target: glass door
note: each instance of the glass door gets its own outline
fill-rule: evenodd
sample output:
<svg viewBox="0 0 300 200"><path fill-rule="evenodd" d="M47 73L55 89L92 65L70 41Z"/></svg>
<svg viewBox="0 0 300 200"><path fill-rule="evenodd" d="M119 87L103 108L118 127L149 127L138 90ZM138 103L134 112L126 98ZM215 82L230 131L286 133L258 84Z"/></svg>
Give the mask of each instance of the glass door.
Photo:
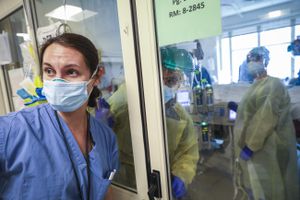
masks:
<svg viewBox="0 0 300 200"><path fill-rule="evenodd" d="M237 4L228 4L226 0L202 1L193 0L187 1L164 1L157 0L145 3L136 2L138 19L140 51L144 84L145 105L147 114L148 132L152 169L160 169L163 199L197 200L202 199L298 199L299 176L295 176L299 171L299 131L297 131L299 119L296 115L299 103L296 99L299 89L298 85L285 82L291 78L296 81L292 73L291 59L297 59L297 55L292 56L287 51L290 40L295 41L299 20L298 13L293 16L284 14L276 19L265 17L266 13L279 9L284 5L292 9L300 3L292 0L289 4L273 3L268 5L244 2L236 9ZM249 69L253 63L259 63L265 74L263 78ZM241 72L243 68L247 69L246 75L251 75L252 80L241 80ZM213 6L216 10L209 16L209 10ZM209 28L220 28L208 34ZM269 60L278 60L279 53L283 63ZM272 34L283 30L283 34ZM201 18L196 13L204 13ZM274 22L274 27L270 27L270 22ZM288 23L283 23L288 18Z"/></svg>
<svg viewBox="0 0 300 200"><path fill-rule="evenodd" d="M90 1L78 0L70 0L66 1L56 0L52 1L40 0L29 0L25 2L27 9L27 14L30 15L30 10L34 11L32 17L36 35L35 36L38 47L48 38L52 37L65 31L81 34L89 38L95 45L99 52L100 64L103 68L105 73L98 87L101 91L102 95L98 99L98 108L90 111L97 119L109 125L116 132L119 147L120 159L120 168L113 181L113 191L114 199L147 199L148 186L147 171L149 167L146 165L147 161L147 154L144 147L145 141L146 124L143 120L144 116L143 108L141 100L144 96L141 92L142 84L139 77L139 72L137 60L137 45L134 41L135 37L131 1L105 0L94 0Z"/></svg>
<svg viewBox="0 0 300 200"><path fill-rule="evenodd" d="M105 69L105 75L98 86L102 93L99 103L102 108L91 111L96 117L111 126L117 134L120 151L120 170L113 183L114 199L179 199L183 200L212 199L233 199L235 195L241 195L235 186L239 169L234 161L238 158L241 150L236 151L236 136L233 132L236 118L236 107L252 84L248 82L240 82L238 65L245 61L247 53L256 46L264 44L262 31L260 22L268 25L268 21L252 20L255 18L247 18L248 14L255 17L263 16L265 3L251 14L254 3L244 2L243 16L238 10L230 10L225 0L206 0L202 1L192 0L155 1L113 0L55 0L51 1L41 0L24 0L26 8L31 7L27 14L32 14L37 46L46 39L64 31L68 31L85 35L93 41L98 49L102 67ZM221 25L220 10L213 10L211 15L200 17L193 15L201 13L207 14L211 7L219 9L222 4L223 33L220 29ZM168 19L164 21L159 17L158 10L164 4L170 4L165 13ZM299 20L293 21L298 23L294 28L294 34L299 32ZM297 9L298 1L294 1L293 7ZM213 34L205 32L214 27ZM282 75L287 73L281 67ZM247 46L242 42L247 38ZM199 32L204 32L204 35L198 36ZM189 39L180 39L191 35ZM268 10L275 9L271 5ZM186 16L186 20L179 20Z"/></svg>
<svg viewBox="0 0 300 200"><path fill-rule="evenodd" d="M149 144L152 169L158 169L161 173L162 199L233 199L233 185L231 177L232 171L232 146L230 140L232 133L232 122L226 117L229 112L225 103L213 103L213 90L212 85L213 79L206 68L200 68L204 53L216 56L216 52L206 50L203 46L211 45L216 50L216 41L213 37L202 41L195 38L181 42L175 42L169 45L161 45L160 30L163 26L167 33L166 40L176 36L177 32L186 31L186 35L194 30L191 25L190 30L182 27L183 23L190 24L187 20L175 26L177 18L169 22L174 24L169 24L165 21L161 22L158 17L156 4L162 5L162 1L136 2L138 19L140 49L144 84L145 102L147 117ZM203 5L197 1L167 1L175 6L171 6L165 12L170 18L179 13L176 5L183 4L190 4L180 10L187 12L186 8L196 12L203 9ZM218 189L213 187L216 182L222 187L218 192L219 198L211 197L208 191ZM168 29L173 27L177 28L172 33ZM223 113L219 117L217 112ZM214 64L214 60L210 59L211 63Z"/></svg>

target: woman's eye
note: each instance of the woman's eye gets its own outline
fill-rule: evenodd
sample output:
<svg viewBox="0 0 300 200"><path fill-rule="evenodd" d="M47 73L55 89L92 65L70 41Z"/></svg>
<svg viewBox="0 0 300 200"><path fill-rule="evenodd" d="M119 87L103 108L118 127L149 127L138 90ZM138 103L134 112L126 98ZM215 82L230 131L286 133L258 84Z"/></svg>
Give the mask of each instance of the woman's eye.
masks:
<svg viewBox="0 0 300 200"><path fill-rule="evenodd" d="M67 71L67 74L73 76L77 76L79 74L77 70L71 69Z"/></svg>
<svg viewBox="0 0 300 200"><path fill-rule="evenodd" d="M54 70L50 68L46 68L45 70L44 68L44 72L48 75L52 75L56 73L55 72Z"/></svg>

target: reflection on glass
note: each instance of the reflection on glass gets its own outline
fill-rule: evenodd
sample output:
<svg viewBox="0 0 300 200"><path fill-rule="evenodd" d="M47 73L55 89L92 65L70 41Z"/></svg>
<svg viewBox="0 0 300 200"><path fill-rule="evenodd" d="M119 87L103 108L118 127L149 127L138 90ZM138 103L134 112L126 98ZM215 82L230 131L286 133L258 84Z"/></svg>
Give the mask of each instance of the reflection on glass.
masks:
<svg viewBox="0 0 300 200"><path fill-rule="evenodd" d="M61 0L48 1L44 0L35 1L39 29L40 27L48 27L58 22L62 23L66 23L69 31L84 35L93 41L99 52L101 59L101 65L104 69L105 73L98 87L101 91L102 95L98 100L98 106L96 110L89 111L94 114L96 118L113 128L117 136L119 148L120 162L120 168L114 179L114 183L132 190L136 190L136 180L134 168L134 162L132 148L127 101L121 45L118 16L117 11L117 0L105 0L101 1L95 0L90 1L76 0L67 1L67 5L63 5ZM64 12L57 12L57 9L62 9ZM54 36L56 33L56 29L54 29Z"/></svg>
<svg viewBox="0 0 300 200"><path fill-rule="evenodd" d="M113 128L116 133L118 137L118 143L120 151L120 157L121 167L115 179L116 182L125 186L132 188L136 188L136 183L134 163L131 136L130 131L129 118L127 101L126 86L123 82L118 88L114 94L108 99L110 106L111 111L113 114L114 119L114 123Z"/></svg>
<svg viewBox="0 0 300 200"><path fill-rule="evenodd" d="M177 43L167 46L160 47L164 97L164 108L169 155L171 186L173 199L195 200L200 199L212 200L217 199L233 199L237 200L256 199L298 199L299 177L291 175L300 172L299 158L300 152L296 145L300 140L299 128L300 120L300 87L295 85L289 85L287 80L293 78L292 69L299 70L299 56L294 56L294 65L291 54L287 49L292 35L299 33L299 21L292 33L292 23L283 28L275 22L273 27L266 21L256 18L258 10L243 14L243 18L235 15L223 17L224 34L215 38L207 38ZM193 60L192 65L180 58L189 53ZM241 70L246 76L251 75L251 80L241 78ZM269 30L261 32L263 25L268 25ZM228 2L222 1L225 10ZM199 153L199 158L196 163L197 154L197 148ZM251 8L244 4L246 10Z"/></svg>
<svg viewBox="0 0 300 200"><path fill-rule="evenodd" d="M190 103L186 97L184 102L182 97L190 96L185 93L190 93L193 84L198 85L206 78L200 76L201 66L198 67L199 75L196 79L192 79L192 73L194 69L194 65L192 55L186 50L175 47L165 47L160 49L163 69L163 85L167 132L168 136L168 144L170 168L173 194L176 198L181 198L186 192L186 186L191 183L196 173L196 168L199 156L198 145L198 136L195 132L192 118L185 109L190 107ZM199 57L203 57L203 52L198 52ZM206 80L210 77L207 75Z"/></svg>
<svg viewBox="0 0 300 200"><path fill-rule="evenodd" d="M232 196L233 192L233 188L232 183L228 175L231 171L231 157L227 154L232 151L228 148L229 141L229 133L232 126L234 113L230 113L225 102L216 101L214 88L217 79L213 79L214 71L210 69L214 62L207 62L215 59L209 57L216 54L211 53L207 53L206 49L213 49L212 44L216 45L211 38L206 40L198 40L181 44L177 44L166 46L160 48L163 78L164 104L168 143L172 195L174 199L209 199L204 188L211 187L205 185L217 181L222 181L221 185L226 187L227 197Z"/></svg>

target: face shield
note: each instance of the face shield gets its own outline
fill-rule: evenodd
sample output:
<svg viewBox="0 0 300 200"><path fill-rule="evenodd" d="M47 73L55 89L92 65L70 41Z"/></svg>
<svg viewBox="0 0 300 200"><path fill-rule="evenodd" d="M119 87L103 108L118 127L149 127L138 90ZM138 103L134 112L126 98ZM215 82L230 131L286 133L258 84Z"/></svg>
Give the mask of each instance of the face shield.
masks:
<svg viewBox="0 0 300 200"><path fill-rule="evenodd" d="M248 64L248 69L250 74L254 77L259 77L261 75L265 73L265 67L263 63L259 62L250 61Z"/></svg>
<svg viewBox="0 0 300 200"><path fill-rule="evenodd" d="M254 48L248 53L247 58L247 63L254 62L259 62L263 64L265 68L266 67L267 67L269 63L270 58L269 57L269 50L267 48L263 47L257 47L255 48Z"/></svg>
<svg viewBox="0 0 300 200"><path fill-rule="evenodd" d="M178 49L175 47L168 47L166 48L161 48L161 57L163 69L163 76L164 84L168 86L169 87L174 87L179 88L182 83L185 83L190 85L192 77L191 75L193 71L193 67L194 67L192 55L186 50L184 49Z"/></svg>
<svg viewBox="0 0 300 200"><path fill-rule="evenodd" d="M163 76L164 84L169 87L172 88L179 88L180 86L184 81L184 74L179 70L171 70L166 68L164 69L163 70Z"/></svg>

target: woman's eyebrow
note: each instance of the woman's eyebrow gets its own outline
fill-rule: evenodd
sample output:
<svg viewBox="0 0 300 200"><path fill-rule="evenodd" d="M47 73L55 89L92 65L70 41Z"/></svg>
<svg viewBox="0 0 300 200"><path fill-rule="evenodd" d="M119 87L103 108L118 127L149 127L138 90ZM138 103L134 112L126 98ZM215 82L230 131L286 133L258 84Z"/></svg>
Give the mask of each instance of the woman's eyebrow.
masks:
<svg viewBox="0 0 300 200"><path fill-rule="evenodd" d="M44 62L43 61L42 66L46 65L47 66L52 67L52 65L50 63Z"/></svg>
<svg viewBox="0 0 300 200"><path fill-rule="evenodd" d="M73 67L80 68L81 66L77 64L73 63L72 64L68 64L63 66L65 68L69 68ZM51 67L53 66L49 63L45 62L44 61L43 66L45 65L49 67Z"/></svg>
<svg viewBox="0 0 300 200"><path fill-rule="evenodd" d="M80 68L81 66L77 64L74 63L70 64L64 65L65 68L69 68L73 67Z"/></svg>

